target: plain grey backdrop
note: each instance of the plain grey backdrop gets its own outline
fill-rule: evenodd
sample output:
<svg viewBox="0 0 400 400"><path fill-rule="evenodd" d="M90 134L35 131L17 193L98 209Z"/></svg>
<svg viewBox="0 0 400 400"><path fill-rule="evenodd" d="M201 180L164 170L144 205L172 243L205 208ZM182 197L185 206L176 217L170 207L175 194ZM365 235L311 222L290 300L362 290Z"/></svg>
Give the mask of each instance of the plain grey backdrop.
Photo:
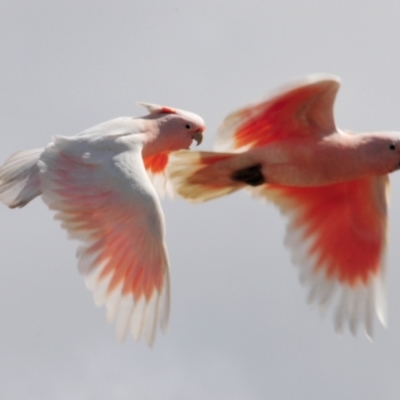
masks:
<svg viewBox="0 0 400 400"><path fill-rule="evenodd" d="M373 344L363 335L335 334L330 314L322 318L317 310L306 303L306 291L298 281L298 273L283 245L285 221L274 207L240 192L206 204L191 205L180 199L163 201L172 274L172 315L167 336L159 334L153 349L129 339L122 346L117 342L113 325L107 324L104 309L97 309L77 270L75 255L76 243L69 240L40 199L17 211L0 206L0 397L4 399L248 399L398 399L400 394L400 173L392 176L389 249L387 253L389 316L389 330L377 325ZM154 102L198 112L208 124L202 149L211 149L218 124L226 114L247 103L258 100L281 85L312 73L324 72L339 75L343 81L335 109L338 126L358 131L400 130L400 2L387 0L217 1L0 1L0 162L17 150L46 146L52 135L73 135L97 123L119 116L146 114L135 101Z"/></svg>

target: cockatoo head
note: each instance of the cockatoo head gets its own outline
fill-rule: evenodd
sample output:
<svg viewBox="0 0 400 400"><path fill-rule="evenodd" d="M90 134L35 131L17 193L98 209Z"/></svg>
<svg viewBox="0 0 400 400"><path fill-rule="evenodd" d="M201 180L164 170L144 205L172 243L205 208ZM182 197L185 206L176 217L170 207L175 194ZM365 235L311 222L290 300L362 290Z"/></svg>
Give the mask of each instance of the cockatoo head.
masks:
<svg viewBox="0 0 400 400"><path fill-rule="evenodd" d="M172 151L190 147L193 140L195 140L198 146L203 141L203 132L205 129L205 122L201 117L191 112L170 107L140 102L139 104L146 108L149 112L149 114L143 118L156 121L158 130L157 141L162 141L164 145L168 142L168 150Z"/></svg>

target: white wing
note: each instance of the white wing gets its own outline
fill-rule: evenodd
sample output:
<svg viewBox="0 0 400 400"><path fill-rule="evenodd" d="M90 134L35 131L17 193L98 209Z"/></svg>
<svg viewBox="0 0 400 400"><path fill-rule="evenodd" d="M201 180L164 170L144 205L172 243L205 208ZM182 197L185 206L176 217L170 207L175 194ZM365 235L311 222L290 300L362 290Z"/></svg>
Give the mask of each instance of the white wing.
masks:
<svg viewBox="0 0 400 400"><path fill-rule="evenodd" d="M94 300L97 305L106 304L109 322L116 318L117 334L121 341L129 330L136 341L143 335L151 347L158 323L164 332L168 322L170 302L168 260L164 237L164 219L159 201L146 173L141 155L142 145L137 134L133 139L128 140L123 137L102 138L98 142L92 137L56 138L54 144L49 146L42 155L39 164L43 199L56 213L55 218L59 219L71 237L80 240L82 244L78 250L79 270L85 277L86 285L94 292Z"/></svg>

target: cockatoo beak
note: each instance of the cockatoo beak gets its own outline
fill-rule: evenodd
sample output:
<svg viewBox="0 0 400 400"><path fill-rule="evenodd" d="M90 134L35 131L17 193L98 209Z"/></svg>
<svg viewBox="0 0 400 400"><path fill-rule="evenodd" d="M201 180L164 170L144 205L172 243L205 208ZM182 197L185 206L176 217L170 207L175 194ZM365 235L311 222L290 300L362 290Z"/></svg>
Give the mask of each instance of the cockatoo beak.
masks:
<svg viewBox="0 0 400 400"><path fill-rule="evenodd" d="M194 134L192 138L193 139L195 140L197 144L195 145L197 146L201 144L203 139L203 135L202 132L198 132Z"/></svg>

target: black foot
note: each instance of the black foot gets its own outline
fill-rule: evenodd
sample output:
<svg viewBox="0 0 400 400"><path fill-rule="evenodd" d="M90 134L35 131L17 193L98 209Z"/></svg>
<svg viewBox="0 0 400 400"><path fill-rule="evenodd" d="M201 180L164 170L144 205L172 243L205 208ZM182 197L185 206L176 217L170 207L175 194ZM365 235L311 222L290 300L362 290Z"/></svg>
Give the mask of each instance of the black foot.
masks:
<svg viewBox="0 0 400 400"><path fill-rule="evenodd" d="M265 179L262 173L260 164L257 164L257 165L243 169L237 171L233 173L231 177L233 181L243 182L249 185L253 186L257 186L262 184L265 183Z"/></svg>

